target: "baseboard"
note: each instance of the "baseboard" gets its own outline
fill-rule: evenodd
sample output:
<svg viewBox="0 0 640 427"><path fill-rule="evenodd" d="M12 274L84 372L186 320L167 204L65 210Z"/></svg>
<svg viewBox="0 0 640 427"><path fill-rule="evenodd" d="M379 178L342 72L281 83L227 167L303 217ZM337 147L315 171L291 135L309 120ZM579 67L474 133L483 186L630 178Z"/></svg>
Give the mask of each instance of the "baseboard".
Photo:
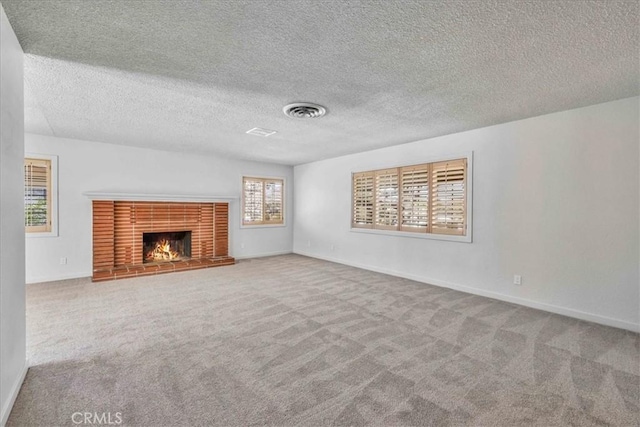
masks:
<svg viewBox="0 0 640 427"><path fill-rule="evenodd" d="M267 257L274 256L291 254L294 253L290 250L288 251L283 251L264 253L249 255L238 256L234 256L235 260L239 260L257 258Z"/></svg>
<svg viewBox="0 0 640 427"><path fill-rule="evenodd" d="M295 254L311 257L385 274L412 280L437 286L453 289L472 294L512 303L549 312L617 328L628 330L634 332L640 332L640 325L630 322L559 306L485 290L449 282L406 273L399 271L363 264L355 263L335 258L322 256L301 251L294 251Z"/></svg>
<svg viewBox="0 0 640 427"><path fill-rule="evenodd" d="M62 275L44 276L31 277L27 278L26 283L29 284L58 281L91 277L94 274L90 271L86 272L79 272L66 274ZM233 256L237 260L248 259L290 254L293 252L289 250L287 251L281 251L246 255L240 256Z"/></svg>
<svg viewBox="0 0 640 427"><path fill-rule="evenodd" d="M28 284L57 281L75 279L90 277L92 276L92 272L91 271L87 272L79 272L66 274L62 275L44 276L30 277L26 279L26 284Z"/></svg>
<svg viewBox="0 0 640 427"><path fill-rule="evenodd" d="M8 421L9 416L13 407L25 378L28 370L28 362L29 361L25 360L25 364L17 382L13 386L9 395L9 399L2 408L1 416L0 421L0 426L4 427Z"/></svg>

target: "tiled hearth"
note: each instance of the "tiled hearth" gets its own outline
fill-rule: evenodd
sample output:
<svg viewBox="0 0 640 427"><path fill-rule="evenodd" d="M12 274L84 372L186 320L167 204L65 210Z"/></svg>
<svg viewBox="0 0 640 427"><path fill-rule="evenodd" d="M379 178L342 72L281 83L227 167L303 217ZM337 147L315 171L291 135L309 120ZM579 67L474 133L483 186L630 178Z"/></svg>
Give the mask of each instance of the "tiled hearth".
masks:
<svg viewBox="0 0 640 427"><path fill-rule="evenodd" d="M93 200L93 281L100 281L155 274L220 266L234 264L234 259L228 256L228 203L202 203ZM149 261L148 254L143 253L143 233L171 233L188 231L190 236L190 258L177 260Z"/></svg>

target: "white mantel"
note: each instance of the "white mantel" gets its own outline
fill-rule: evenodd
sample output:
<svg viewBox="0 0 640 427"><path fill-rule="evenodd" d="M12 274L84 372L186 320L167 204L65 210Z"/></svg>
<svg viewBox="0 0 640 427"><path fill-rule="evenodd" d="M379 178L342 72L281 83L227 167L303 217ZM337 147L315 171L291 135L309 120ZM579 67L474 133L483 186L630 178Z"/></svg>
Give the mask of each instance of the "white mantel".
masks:
<svg viewBox="0 0 640 427"><path fill-rule="evenodd" d="M229 202L240 198L237 196L226 196L204 195L182 194L161 194L139 193L127 193L111 191L89 191L82 194L92 200L128 201L142 201L165 202Z"/></svg>

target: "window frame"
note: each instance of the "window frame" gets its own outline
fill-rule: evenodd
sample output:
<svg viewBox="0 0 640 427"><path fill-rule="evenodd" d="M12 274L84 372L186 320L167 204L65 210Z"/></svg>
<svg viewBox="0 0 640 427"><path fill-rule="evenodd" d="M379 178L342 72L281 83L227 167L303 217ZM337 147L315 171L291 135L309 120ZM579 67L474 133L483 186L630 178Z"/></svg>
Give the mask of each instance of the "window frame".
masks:
<svg viewBox="0 0 640 427"><path fill-rule="evenodd" d="M351 186L349 228L351 232L403 237L449 241L455 242L472 243L473 229L472 225L473 201L473 151L462 153L426 158L419 162L391 167L384 165L375 169L351 171ZM379 171L395 169L399 170L398 191L400 199L399 206L402 202L402 168L408 169L417 166L457 160L466 158L465 195L465 217L466 231L465 235L443 234L430 233L431 223L430 217L427 226L427 231L405 231L402 222L402 211L398 212L398 218L399 226L395 229L386 229L374 228L376 220L375 210L373 216L373 222L370 229L367 225L361 227L353 223L354 217L354 176L370 173L374 174ZM431 204L431 186L430 184L428 200ZM374 195L377 191L374 180ZM376 202L374 197L374 207Z"/></svg>
<svg viewBox="0 0 640 427"><path fill-rule="evenodd" d="M277 176L266 176L246 175L242 175L240 180L241 184L240 209L240 228L263 228L286 227L286 190L287 186L285 177ZM280 181L282 186L282 196L281 205L282 217L281 221L265 221L246 223L244 219L245 207L245 179L262 181L263 185L262 203L264 216L265 197L264 186L266 182L273 181Z"/></svg>
<svg viewBox="0 0 640 427"><path fill-rule="evenodd" d="M58 156L38 153L25 153L24 157L23 166L28 159L48 161L50 164L50 201L49 212L51 225L49 231L29 231L25 224L25 236L29 238L52 237L58 237Z"/></svg>

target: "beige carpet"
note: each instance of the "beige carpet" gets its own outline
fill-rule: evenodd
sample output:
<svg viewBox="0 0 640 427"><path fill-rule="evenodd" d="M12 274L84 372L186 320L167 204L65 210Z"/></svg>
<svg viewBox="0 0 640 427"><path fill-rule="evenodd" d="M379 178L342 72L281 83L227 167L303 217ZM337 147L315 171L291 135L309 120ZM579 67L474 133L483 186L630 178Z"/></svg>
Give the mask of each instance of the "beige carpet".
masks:
<svg viewBox="0 0 640 427"><path fill-rule="evenodd" d="M31 366L7 425L12 426L73 426L80 413L90 413L90 421L122 420L122 425L140 426L361 425L384 426L417 425L540 426L638 425L640 401L640 340L637 334L433 286L296 255L242 261L234 266L93 284L85 279L27 286L28 352Z"/></svg>

